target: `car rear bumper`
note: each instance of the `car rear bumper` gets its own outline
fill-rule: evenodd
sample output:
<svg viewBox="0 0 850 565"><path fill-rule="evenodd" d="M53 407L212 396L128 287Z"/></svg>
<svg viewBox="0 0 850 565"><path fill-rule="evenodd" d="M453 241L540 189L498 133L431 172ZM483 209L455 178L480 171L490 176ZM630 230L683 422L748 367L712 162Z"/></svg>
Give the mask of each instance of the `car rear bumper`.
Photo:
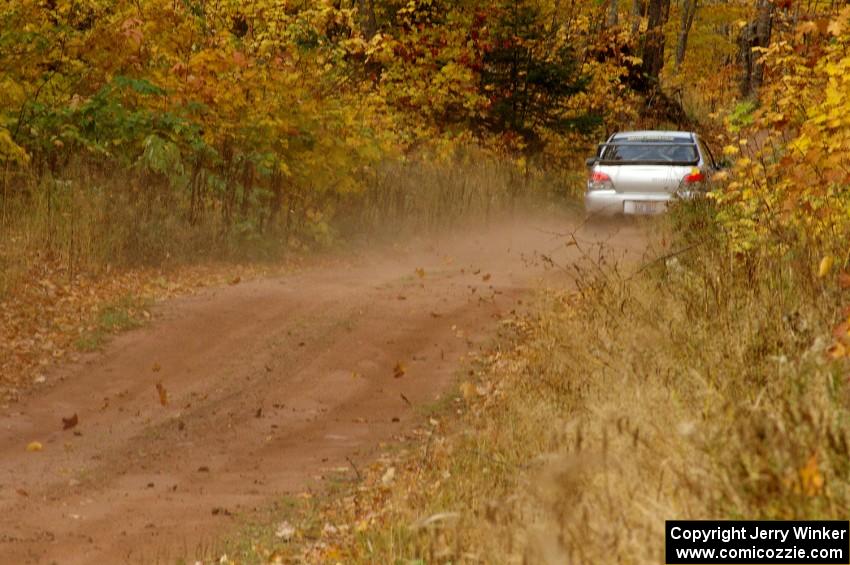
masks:
<svg viewBox="0 0 850 565"><path fill-rule="evenodd" d="M613 190L596 190L585 193L585 210L588 215L603 216L632 215L652 215L662 213L666 210L668 203L677 196L666 192L658 193L620 193Z"/></svg>

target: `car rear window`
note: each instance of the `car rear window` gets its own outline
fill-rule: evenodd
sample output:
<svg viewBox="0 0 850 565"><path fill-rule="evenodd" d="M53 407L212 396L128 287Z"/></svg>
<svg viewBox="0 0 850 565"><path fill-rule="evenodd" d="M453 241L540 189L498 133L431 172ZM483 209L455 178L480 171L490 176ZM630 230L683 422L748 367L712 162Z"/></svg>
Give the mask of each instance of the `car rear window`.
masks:
<svg viewBox="0 0 850 565"><path fill-rule="evenodd" d="M698 163L698 154L696 146L692 143L682 142L656 141L630 141L614 142L601 145L600 162L611 164L645 163L658 164L676 164L689 165Z"/></svg>

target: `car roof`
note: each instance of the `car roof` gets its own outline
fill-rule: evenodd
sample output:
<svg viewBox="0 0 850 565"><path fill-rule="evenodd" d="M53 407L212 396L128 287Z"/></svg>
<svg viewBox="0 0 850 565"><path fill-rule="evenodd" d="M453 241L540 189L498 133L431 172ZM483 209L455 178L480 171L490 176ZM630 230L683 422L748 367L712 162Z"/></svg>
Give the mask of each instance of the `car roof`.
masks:
<svg viewBox="0 0 850 565"><path fill-rule="evenodd" d="M693 141L696 135L692 132L680 131L652 130L640 130L638 131L630 131L618 132L612 135L609 141L619 140L623 141L631 139L652 140L674 140Z"/></svg>

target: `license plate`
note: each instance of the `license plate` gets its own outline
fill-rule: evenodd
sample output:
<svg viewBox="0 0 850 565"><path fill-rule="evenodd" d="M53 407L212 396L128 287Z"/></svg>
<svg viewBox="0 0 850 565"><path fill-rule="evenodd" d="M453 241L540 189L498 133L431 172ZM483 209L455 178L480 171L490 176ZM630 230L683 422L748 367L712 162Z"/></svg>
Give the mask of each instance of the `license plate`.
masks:
<svg viewBox="0 0 850 565"><path fill-rule="evenodd" d="M662 213L665 209L665 202L655 201L624 201L624 214L647 215Z"/></svg>

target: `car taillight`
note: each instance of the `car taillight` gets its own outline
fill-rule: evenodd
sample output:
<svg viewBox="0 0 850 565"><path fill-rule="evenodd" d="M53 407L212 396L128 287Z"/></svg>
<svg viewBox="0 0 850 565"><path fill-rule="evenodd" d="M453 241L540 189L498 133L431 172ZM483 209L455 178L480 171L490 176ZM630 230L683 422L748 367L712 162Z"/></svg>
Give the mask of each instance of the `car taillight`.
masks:
<svg viewBox="0 0 850 565"><path fill-rule="evenodd" d="M701 183L705 181L705 177L704 173L698 170L696 170L684 176L682 182L687 185L697 183Z"/></svg>
<svg viewBox="0 0 850 565"><path fill-rule="evenodd" d="M603 172L597 171L593 171L588 180L588 190L614 190L613 184L609 175Z"/></svg>

